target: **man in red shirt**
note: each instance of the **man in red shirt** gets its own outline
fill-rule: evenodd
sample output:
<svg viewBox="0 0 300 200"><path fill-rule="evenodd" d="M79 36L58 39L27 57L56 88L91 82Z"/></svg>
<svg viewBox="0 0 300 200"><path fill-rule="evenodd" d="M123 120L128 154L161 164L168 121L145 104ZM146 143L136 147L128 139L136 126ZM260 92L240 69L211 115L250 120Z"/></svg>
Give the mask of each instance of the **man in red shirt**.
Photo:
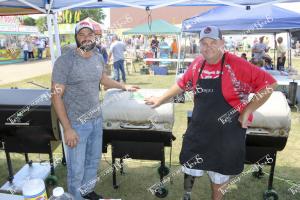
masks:
<svg viewBox="0 0 300 200"><path fill-rule="evenodd" d="M170 88L165 94L160 97L152 97L145 99L146 103L155 107L159 106L178 94L188 90L194 92L194 105L192 118L184 136L180 157L180 162L183 166L184 178L184 200L191 200L191 193L195 177L200 176L206 171L211 179L212 195L212 200L221 200L223 197L221 187L228 183L230 176L237 175L243 171L244 165L246 128L248 124L252 119L252 113L263 104L267 101L276 85L276 81L271 75L255 66L243 59L224 51L224 43L220 29L211 25L203 29L200 34L200 49L202 55L198 57L192 62L187 71L179 81ZM195 158L201 157L202 162L189 162ZM247 100L250 93L255 93L254 98L250 101Z"/></svg>

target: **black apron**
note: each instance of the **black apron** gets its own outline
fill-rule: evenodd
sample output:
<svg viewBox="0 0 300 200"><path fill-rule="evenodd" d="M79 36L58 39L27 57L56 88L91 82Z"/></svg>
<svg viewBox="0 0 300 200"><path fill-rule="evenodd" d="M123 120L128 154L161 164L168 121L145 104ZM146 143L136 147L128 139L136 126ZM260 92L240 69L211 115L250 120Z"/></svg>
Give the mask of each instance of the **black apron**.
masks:
<svg viewBox="0 0 300 200"><path fill-rule="evenodd" d="M194 99L194 107L192 117L185 134L184 134L181 152L180 155L180 163L188 168L202 170L212 171L220 173L224 175L236 175L242 172L244 167L245 145L246 129L242 128L240 122L238 121L239 113L233 116L230 122L223 124L217 119L224 114L230 111L233 107L227 103L222 93L222 77L225 58L225 53L222 58L221 72L218 78L212 79L199 79L205 65L205 60L203 63L198 76ZM189 163L195 156L203 159L203 162L192 165Z"/></svg>

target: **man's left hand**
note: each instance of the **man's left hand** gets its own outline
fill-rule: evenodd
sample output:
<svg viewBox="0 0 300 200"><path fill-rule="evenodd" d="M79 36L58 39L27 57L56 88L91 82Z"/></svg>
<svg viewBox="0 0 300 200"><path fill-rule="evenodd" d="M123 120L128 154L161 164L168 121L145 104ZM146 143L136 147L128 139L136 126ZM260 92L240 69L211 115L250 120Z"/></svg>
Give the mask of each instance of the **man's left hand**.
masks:
<svg viewBox="0 0 300 200"><path fill-rule="evenodd" d="M128 91L136 91L141 88L139 86L131 85L125 85L125 90Z"/></svg>
<svg viewBox="0 0 300 200"><path fill-rule="evenodd" d="M248 120L250 113L246 111L244 112L242 112L239 117L238 120L241 124L241 127L244 128L248 128L249 122Z"/></svg>

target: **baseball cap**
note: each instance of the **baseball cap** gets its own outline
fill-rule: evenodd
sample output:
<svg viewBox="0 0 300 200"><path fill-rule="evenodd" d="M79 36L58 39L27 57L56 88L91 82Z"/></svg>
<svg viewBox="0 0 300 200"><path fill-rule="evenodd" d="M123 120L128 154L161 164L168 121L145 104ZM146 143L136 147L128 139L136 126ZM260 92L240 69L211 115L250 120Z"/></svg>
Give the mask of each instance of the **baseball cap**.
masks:
<svg viewBox="0 0 300 200"><path fill-rule="evenodd" d="M80 33L78 32L84 28L88 28L94 32L94 30L93 26L90 22L86 21L81 21L77 23L75 29L75 34Z"/></svg>
<svg viewBox="0 0 300 200"><path fill-rule="evenodd" d="M200 40L202 40L204 38L209 38L217 40L222 39L222 34L219 28L215 26L208 26L206 27L205 27L201 30L200 35Z"/></svg>

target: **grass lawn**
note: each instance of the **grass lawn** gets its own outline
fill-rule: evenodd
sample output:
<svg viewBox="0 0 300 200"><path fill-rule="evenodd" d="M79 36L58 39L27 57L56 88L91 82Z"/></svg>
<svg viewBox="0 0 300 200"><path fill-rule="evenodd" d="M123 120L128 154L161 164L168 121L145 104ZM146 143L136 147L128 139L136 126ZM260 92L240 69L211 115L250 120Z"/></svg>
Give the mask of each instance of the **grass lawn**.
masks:
<svg viewBox="0 0 300 200"><path fill-rule="evenodd" d="M103 178L102 181L97 184L96 191L102 193L105 197L112 198L120 198L123 200L146 200L159 199L146 190L153 184L158 183L159 177L157 170L159 163L158 161L151 161L129 160L125 162L125 175L121 176L118 172L119 189L115 190L112 186L112 176L108 175ZM300 184L300 114L292 111L292 126L287 144L284 150L278 153L274 181L274 188L278 193L280 199L284 199L293 200L300 199L300 192L294 195L288 190L294 183ZM260 179L256 179L250 174L242 177L237 183L232 186L230 191L226 194L225 199L232 200L257 200L262 199L262 193L266 190L268 181L268 174ZM173 133L177 139L173 144L172 154L171 173L176 172L179 168L179 157L182 141L182 136L186 129L187 122L186 117L186 111L192 109L192 102L187 102L184 104L175 104L175 121ZM137 73L130 74L128 77L128 84L134 84L138 85L142 88L169 88L174 82L175 73L173 72L167 76L163 76L141 75ZM183 174L180 173L173 177L172 183L167 182L166 187L169 191L169 195L164 199L173 200L180 200L183 192ZM207 175L196 180L192 196L194 200L205 199L210 199L210 188L208 176ZM43 76L37 77L6 85L0 86L0 88L8 88L12 87L25 88L39 88L26 82L33 81L41 85L50 87L50 74ZM0 151L0 185L4 184L8 175L4 151ZM59 164L56 169L56 174L59 180L59 185L66 187L66 169L63 165ZM12 157L15 171L24 165L24 160L22 155L15 153ZM103 170L109 167L111 153L109 152L103 155L100 169ZM300 60L298 59L293 62L300 72ZM168 166L170 148L166 149L166 161ZM31 160L39 160L38 155L30 154ZM263 170L269 174L270 167L266 166ZM245 165L245 170L250 169L252 165ZM58 148L54 153L60 153L62 148ZM43 159L48 157L41 155Z"/></svg>

